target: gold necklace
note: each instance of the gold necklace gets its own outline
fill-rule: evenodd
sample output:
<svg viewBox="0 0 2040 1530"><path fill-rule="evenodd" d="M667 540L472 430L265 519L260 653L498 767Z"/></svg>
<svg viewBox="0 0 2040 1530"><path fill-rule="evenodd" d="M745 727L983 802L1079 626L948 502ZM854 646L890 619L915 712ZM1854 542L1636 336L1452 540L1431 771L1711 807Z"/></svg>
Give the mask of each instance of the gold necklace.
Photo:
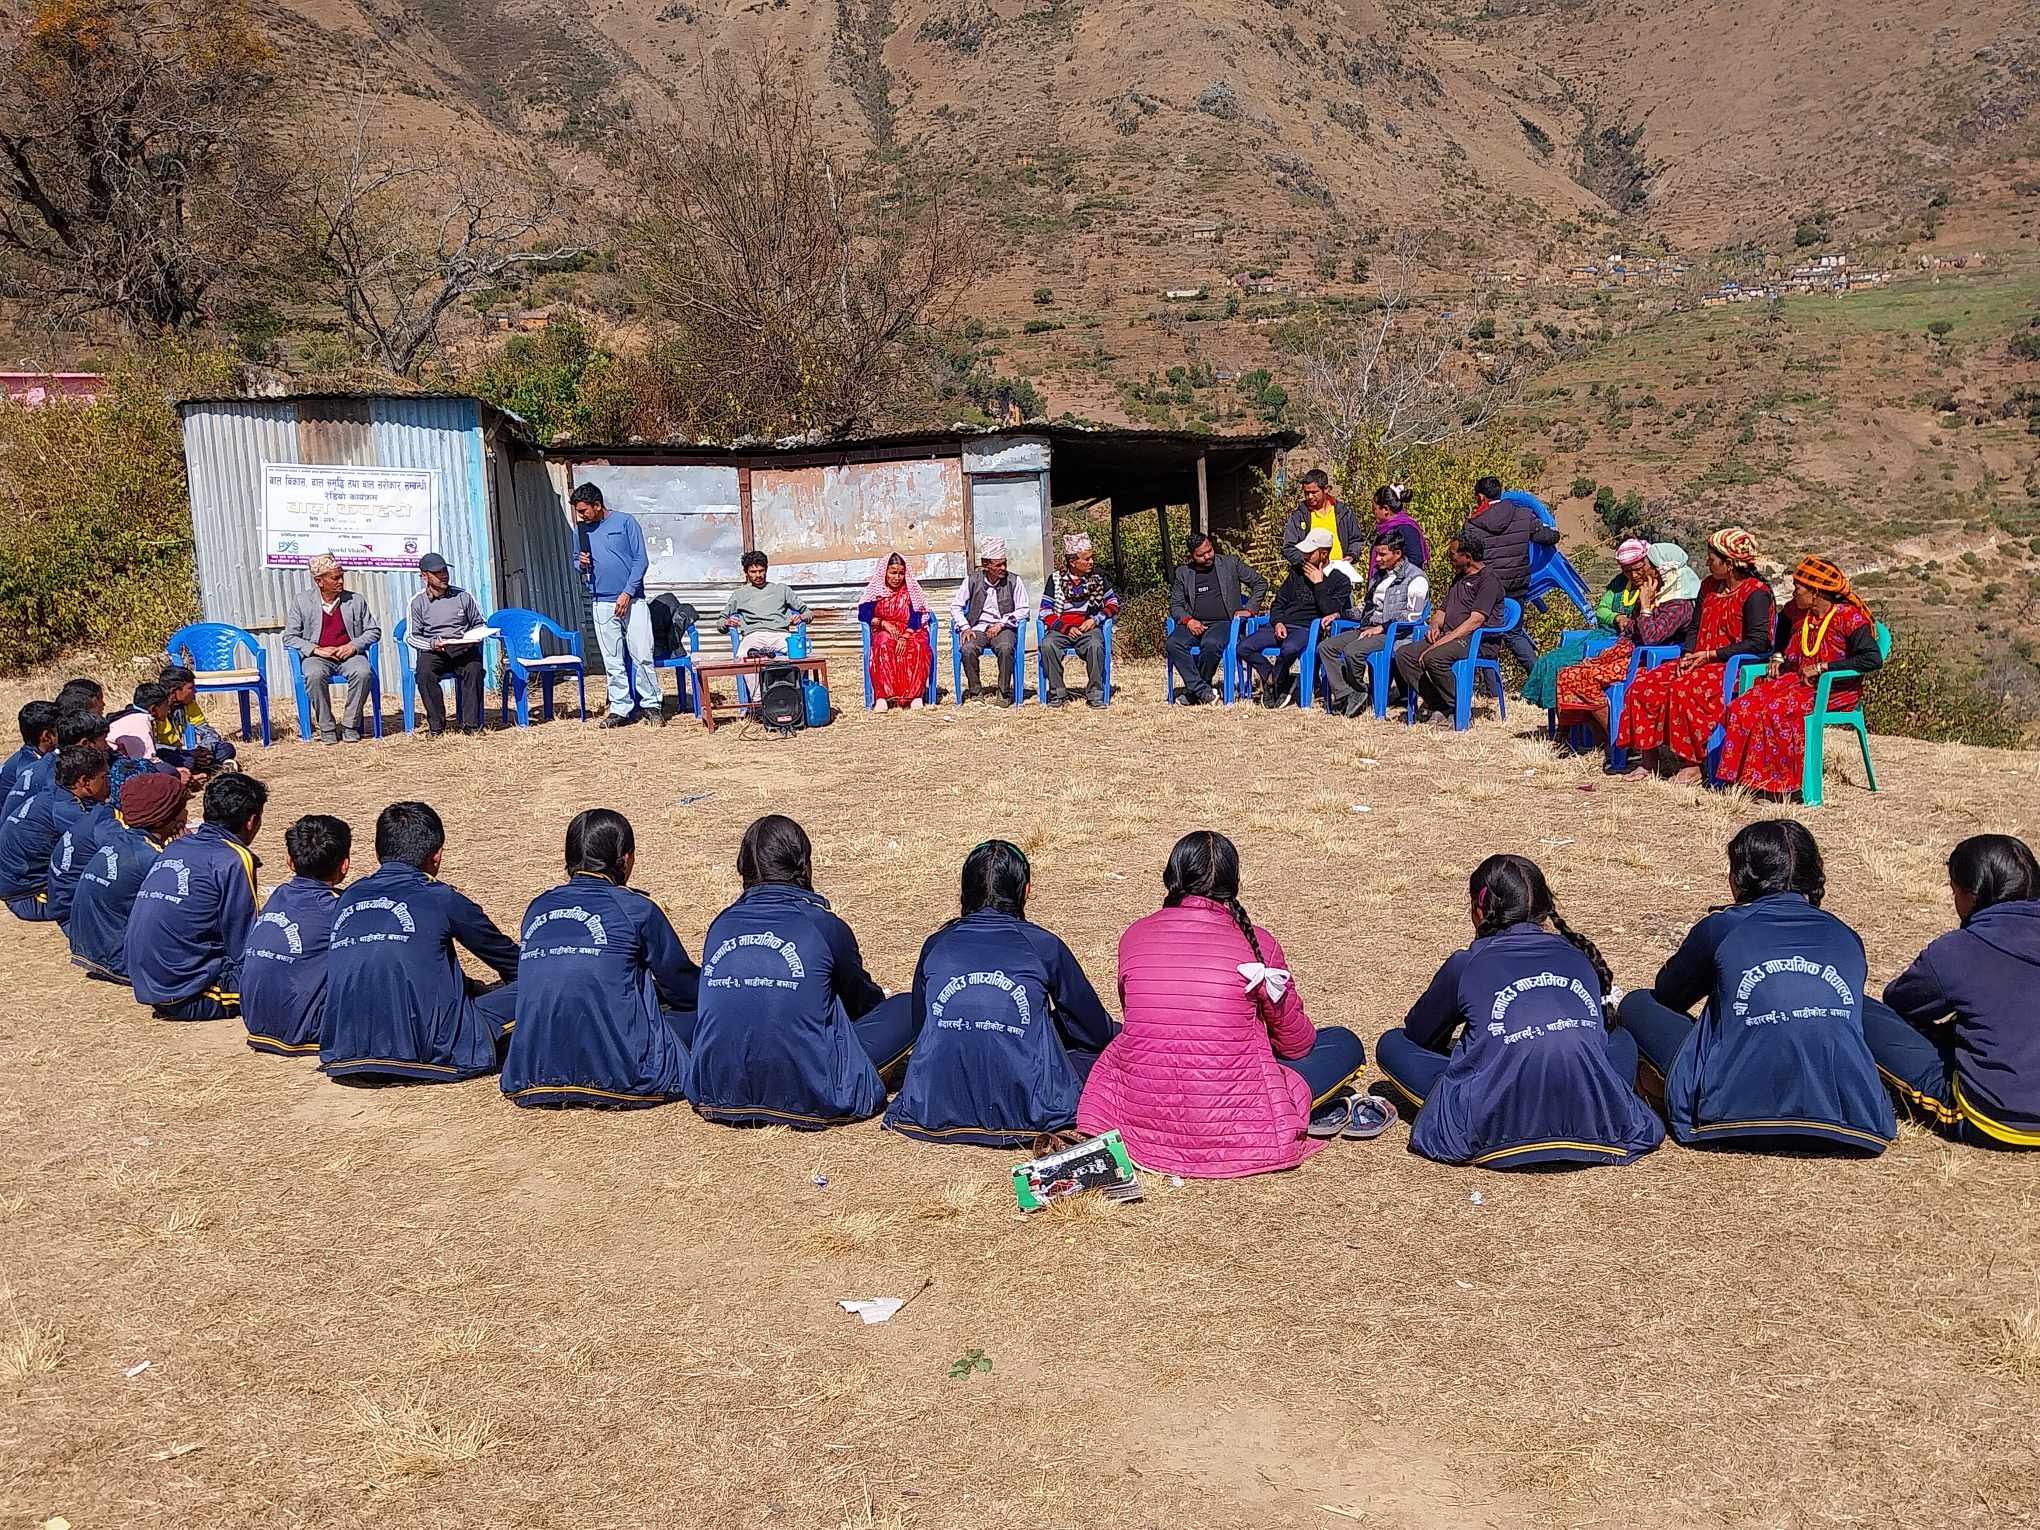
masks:
<svg viewBox="0 0 2040 1530"><path fill-rule="evenodd" d="M1809 621L1803 618L1800 625L1799 640L1800 650L1803 656L1810 659L1816 657L1823 650L1829 627L1839 607L1831 607L1823 619L1811 645L1807 642L1810 626Z"/></svg>

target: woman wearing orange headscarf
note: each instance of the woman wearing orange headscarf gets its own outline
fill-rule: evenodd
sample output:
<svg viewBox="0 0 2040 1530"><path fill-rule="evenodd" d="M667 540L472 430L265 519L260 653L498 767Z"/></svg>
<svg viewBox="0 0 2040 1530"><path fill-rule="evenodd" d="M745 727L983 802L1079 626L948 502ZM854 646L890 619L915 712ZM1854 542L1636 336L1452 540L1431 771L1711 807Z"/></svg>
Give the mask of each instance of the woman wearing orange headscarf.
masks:
<svg viewBox="0 0 2040 1530"><path fill-rule="evenodd" d="M1708 576L1701 583L1697 632L1691 650L1677 660L1640 674L1626 691L1617 742L1641 762L1627 774L1635 780L1653 773L1650 751L1658 751L1676 771L1675 781L1697 782L1710 735L1723 714L1723 676L1728 660L1738 655L1761 656L1771 652L1774 602L1769 585L1756 574L1757 543L1749 531L1728 526L1708 538Z"/></svg>
<svg viewBox="0 0 2040 1530"><path fill-rule="evenodd" d="M1718 774L1752 790L1785 794L1800 787L1805 748L1804 723L1815 701L1815 679L1825 671L1860 677L1882 664L1873 618L1838 566L1809 556L1794 569L1794 597L1779 620L1776 650L1767 676L1727 706ZM1834 710L1847 710L1859 704L1860 679L1835 683L1828 703Z"/></svg>

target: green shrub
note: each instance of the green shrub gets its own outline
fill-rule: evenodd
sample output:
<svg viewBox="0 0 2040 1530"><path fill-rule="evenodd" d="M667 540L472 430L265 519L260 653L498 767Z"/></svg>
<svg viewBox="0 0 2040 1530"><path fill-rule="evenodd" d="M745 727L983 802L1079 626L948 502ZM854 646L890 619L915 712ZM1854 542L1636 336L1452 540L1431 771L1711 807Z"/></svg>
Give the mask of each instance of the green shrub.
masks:
<svg viewBox="0 0 2040 1530"><path fill-rule="evenodd" d="M1578 499L1590 499L1595 497L1597 486L1594 480L1580 475L1573 480L1570 491L1572 497Z"/></svg>
<svg viewBox="0 0 2040 1530"><path fill-rule="evenodd" d="M1955 670L1925 641L1902 632L1895 635L1892 650L1885 664L1865 682L1863 693L1866 718L1873 732L1944 742L1956 742L1995 747L2015 747L2020 741L2020 729L1998 700L1980 685L1973 675Z"/></svg>
<svg viewBox="0 0 2040 1530"><path fill-rule="evenodd" d="M92 402L54 401L35 407L0 403L0 534L0 671L15 671L84 646L102 647L122 656L159 654L167 633L197 615L192 534L175 394L224 388L228 369L217 357L176 354L132 360L113 373L106 391Z"/></svg>

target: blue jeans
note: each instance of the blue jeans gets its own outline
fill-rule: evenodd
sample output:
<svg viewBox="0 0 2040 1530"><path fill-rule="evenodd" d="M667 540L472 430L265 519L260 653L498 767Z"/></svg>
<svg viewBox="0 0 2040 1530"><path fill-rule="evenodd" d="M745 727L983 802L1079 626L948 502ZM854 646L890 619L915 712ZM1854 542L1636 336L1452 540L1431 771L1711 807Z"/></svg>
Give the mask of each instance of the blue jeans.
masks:
<svg viewBox="0 0 2040 1530"><path fill-rule="evenodd" d="M1302 1076L1311 1091L1314 1106L1323 1103L1349 1082L1366 1065L1365 1045L1353 1031L1340 1025L1318 1028L1311 1050L1301 1058L1277 1058L1282 1065Z"/></svg>
<svg viewBox="0 0 2040 1530"><path fill-rule="evenodd" d="M634 598L624 621L617 619L613 598L592 601L592 620L605 671L609 714L620 717L644 707L657 711L662 705L660 685L653 660L654 648L649 604L641 598Z"/></svg>

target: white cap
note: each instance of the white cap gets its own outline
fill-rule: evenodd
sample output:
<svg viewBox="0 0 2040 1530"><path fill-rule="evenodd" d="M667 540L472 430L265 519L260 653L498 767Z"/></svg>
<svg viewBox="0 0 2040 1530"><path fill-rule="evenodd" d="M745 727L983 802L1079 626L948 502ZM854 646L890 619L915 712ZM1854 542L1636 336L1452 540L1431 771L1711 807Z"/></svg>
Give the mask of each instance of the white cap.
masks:
<svg viewBox="0 0 2040 1530"><path fill-rule="evenodd" d="M1299 552L1306 553L1316 550L1330 550L1333 545L1333 539L1330 533L1322 528L1312 528L1296 545Z"/></svg>

